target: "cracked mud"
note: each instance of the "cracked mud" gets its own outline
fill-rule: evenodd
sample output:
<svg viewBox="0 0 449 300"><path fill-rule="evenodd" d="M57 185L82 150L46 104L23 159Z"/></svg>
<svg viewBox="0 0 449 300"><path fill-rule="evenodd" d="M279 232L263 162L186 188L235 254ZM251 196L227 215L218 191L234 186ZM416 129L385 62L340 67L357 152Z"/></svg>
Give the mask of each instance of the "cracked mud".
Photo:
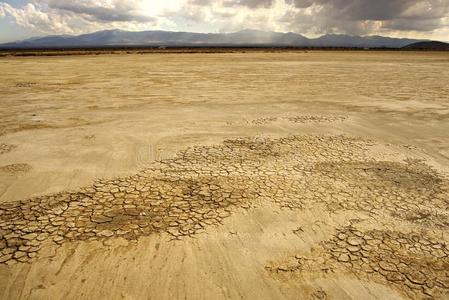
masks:
<svg viewBox="0 0 449 300"><path fill-rule="evenodd" d="M447 209L449 204L449 185L447 179L443 179L435 170L418 160L409 159L402 163L379 161L365 162L361 161L335 162L321 162L302 170L309 174L301 197L303 202L311 202L316 201L324 203L329 211L349 210L362 211L376 218L386 213L392 216L422 225L434 226L447 229L449 225L449 217Z"/></svg>
<svg viewBox="0 0 449 300"><path fill-rule="evenodd" d="M155 233L166 233L177 239L202 233L209 226L219 224L238 209L248 209L259 205L265 201L271 201L286 209L303 209L323 204L330 213L341 211L358 211L380 220L385 214L401 222L409 222L424 229L430 227L445 229L449 226L447 210L449 189L447 179L422 161L410 159L400 162L375 160L368 151L375 143L342 135L334 136L303 135L275 139L267 138L245 138L226 140L221 145L192 147L178 153L174 158L156 162L133 176L97 181L92 185L73 192L65 192L0 204L0 263L28 262L38 256L39 250L47 244L89 240L102 240L115 237L134 239ZM412 295L438 296L448 292L448 246L423 234L414 236L392 231L376 230L361 232L351 227L344 227L330 240L321 246L327 260L315 266L329 266L328 270L339 269L374 277L392 284ZM300 272L307 269L304 265L313 260L300 257L292 267L272 266L269 270L279 272ZM323 273L322 268L318 268L317 274ZM300 235L302 230L295 232Z"/></svg>
<svg viewBox="0 0 449 300"><path fill-rule="evenodd" d="M4 173L8 174L13 175L21 174L29 172L31 170L31 166L30 165L21 163L22 164L14 164L2 166L0 166L0 173Z"/></svg>
<svg viewBox="0 0 449 300"><path fill-rule="evenodd" d="M294 116L272 117L274 116L263 117L255 119L237 122L228 122L229 125L235 124L256 125L256 126L265 125L280 121L287 121L292 123L305 124L331 123L336 122L343 122L349 118L346 116L335 116L313 115L302 115L298 116Z"/></svg>
<svg viewBox="0 0 449 300"><path fill-rule="evenodd" d="M3 154L4 154L8 153L12 151L16 148L18 147L16 145L12 145L3 143L1 144L0 145L0 155Z"/></svg>
<svg viewBox="0 0 449 300"><path fill-rule="evenodd" d="M301 275L311 274L324 276L329 273L340 272L347 272L386 284L394 285L412 299L421 298L446 298L449 294L449 249L445 243L434 237L430 237L424 232L409 232L405 233L389 230L359 230L352 226L346 226L338 229L331 239L322 243L320 249L313 255L305 257L298 255L288 263L268 267L269 271L276 273L297 273Z"/></svg>

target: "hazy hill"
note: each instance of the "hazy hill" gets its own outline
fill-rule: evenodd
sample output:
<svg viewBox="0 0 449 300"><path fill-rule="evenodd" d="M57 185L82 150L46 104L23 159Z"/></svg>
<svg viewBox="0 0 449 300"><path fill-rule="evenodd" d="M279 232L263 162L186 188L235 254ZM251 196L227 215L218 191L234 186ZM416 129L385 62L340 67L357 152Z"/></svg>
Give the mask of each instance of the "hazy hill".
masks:
<svg viewBox="0 0 449 300"><path fill-rule="evenodd" d="M287 33L271 32L255 30L245 30L233 33L196 33L186 32L152 31L133 32L118 30L109 30L75 36L64 35L35 38L4 44L0 44L0 48L34 48L87 47L128 46L284 46L307 47L343 47L378 48L382 47L393 48L401 48L407 45L422 41L420 40L391 38L378 36L371 36L325 35L314 39L310 39L295 33Z"/></svg>
<svg viewBox="0 0 449 300"><path fill-rule="evenodd" d="M449 50L449 43L447 43L436 41L423 41L415 43L405 46L404 49L408 49L412 50L416 49L417 50Z"/></svg>

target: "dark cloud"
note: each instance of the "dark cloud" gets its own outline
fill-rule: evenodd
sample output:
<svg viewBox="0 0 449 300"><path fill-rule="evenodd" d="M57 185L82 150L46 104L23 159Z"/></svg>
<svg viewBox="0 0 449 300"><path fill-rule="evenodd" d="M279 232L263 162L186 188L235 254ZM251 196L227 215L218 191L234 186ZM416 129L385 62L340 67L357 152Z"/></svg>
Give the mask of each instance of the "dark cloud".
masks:
<svg viewBox="0 0 449 300"><path fill-rule="evenodd" d="M398 15L411 5L420 1L410 0L331 0L290 0L297 8L305 8L310 7L313 5L318 5L323 7L321 11L326 12L328 16L339 17L344 19L365 20L385 20L393 18Z"/></svg>
<svg viewBox="0 0 449 300"><path fill-rule="evenodd" d="M260 8L262 7L267 8L272 6L275 1L276 0L226 0L222 3L224 7L231 7L242 6L252 8ZM190 0L189 3L196 5L207 6L217 2L219 2L215 0Z"/></svg>
<svg viewBox="0 0 449 300"><path fill-rule="evenodd" d="M263 7L267 8L272 6L274 2L274 0L238 0L240 1L236 1L239 5L246 6L252 8L256 8Z"/></svg>
<svg viewBox="0 0 449 300"><path fill-rule="evenodd" d="M212 0L189 0L188 3L190 4L204 6L209 5L215 1Z"/></svg>
<svg viewBox="0 0 449 300"><path fill-rule="evenodd" d="M295 6L304 8L314 5L318 5L323 6L323 10L328 15L345 19L360 20L390 20L398 18L440 18L448 14L449 2L446 0L364 0L293 0Z"/></svg>
<svg viewBox="0 0 449 300"><path fill-rule="evenodd" d="M100 5L99 2L93 0L75 1L54 0L50 0L47 5L53 9L57 9L79 14L85 15L95 20L109 22L129 22L133 21L138 22L150 22L155 20L151 17L142 14L135 8L139 7L136 5L138 1L116 1L111 4L113 5L106 6Z"/></svg>
<svg viewBox="0 0 449 300"><path fill-rule="evenodd" d="M356 33L370 28L370 22L378 21L382 29L403 30L428 31L440 27L443 18L448 16L449 12L449 0L338 0L286 0L298 8L304 9L308 8L313 10L313 15L304 15L300 11L291 22L303 22L308 19L311 26L319 26L323 29L341 30Z"/></svg>

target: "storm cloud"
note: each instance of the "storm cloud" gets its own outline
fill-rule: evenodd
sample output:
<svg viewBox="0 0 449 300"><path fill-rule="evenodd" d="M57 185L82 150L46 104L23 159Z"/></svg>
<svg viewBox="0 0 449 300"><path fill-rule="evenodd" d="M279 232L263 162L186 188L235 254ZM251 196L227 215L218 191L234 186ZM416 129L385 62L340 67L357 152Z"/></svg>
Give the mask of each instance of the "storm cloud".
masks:
<svg viewBox="0 0 449 300"><path fill-rule="evenodd" d="M410 37L449 39L449 0L273 0L110 0L31 0L26 3L6 0L0 3L0 19L7 19L24 28L30 28L33 32L56 33L82 33L97 30L114 28L128 30L152 30L156 29L182 31L217 32L235 31L249 28L284 32L291 31L311 36L333 33L367 35L373 34Z"/></svg>
<svg viewBox="0 0 449 300"><path fill-rule="evenodd" d="M378 0L374 1L370 0L290 0L298 9L316 8L314 16L319 19L325 24L332 24L338 26L343 22L356 27L358 23L377 22L382 27L393 29L408 30L417 30L426 31L443 26L449 25L443 23L449 14L449 1L445 0Z"/></svg>

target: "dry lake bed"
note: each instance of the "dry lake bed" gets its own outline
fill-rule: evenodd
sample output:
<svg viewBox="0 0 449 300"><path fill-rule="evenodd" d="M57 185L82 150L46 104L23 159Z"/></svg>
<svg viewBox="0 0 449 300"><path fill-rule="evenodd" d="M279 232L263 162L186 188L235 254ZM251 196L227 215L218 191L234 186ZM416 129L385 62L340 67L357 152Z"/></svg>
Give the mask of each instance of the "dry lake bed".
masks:
<svg viewBox="0 0 449 300"><path fill-rule="evenodd" d="M297 52L267 53L250 51L245 53L127 54L89 56L9 57L0 58L0 299L449 299L449 54L428 52Z"/></svg>

